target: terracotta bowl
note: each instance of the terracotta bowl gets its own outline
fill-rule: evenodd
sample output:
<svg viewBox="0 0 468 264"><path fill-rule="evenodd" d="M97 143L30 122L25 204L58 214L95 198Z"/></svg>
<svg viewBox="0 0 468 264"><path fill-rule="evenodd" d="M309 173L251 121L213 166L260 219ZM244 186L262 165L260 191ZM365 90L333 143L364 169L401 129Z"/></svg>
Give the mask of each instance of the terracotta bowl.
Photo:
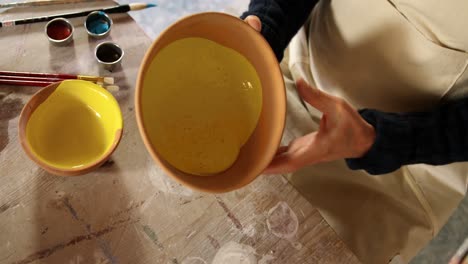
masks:
<svg viewBox="0 0 468 264"><path fill-rule="evenodd" d="M49 85L35 94L24 107L21 113L19 123L19 136L22 147L28 156L41 167L52 174L64 176L71 176L85 174L97 168L105 162L116 148L122 136L123 121L118 103L110 93L99 85L87 81L75 80L68 80Z"/></svg>
<svg viewBox="0 0 468 264"><path fill-rule="evenodd" d="M197 14L181 19L164 31L152 45L146 54L138 75L135 100L137 121L139 129L145 145L152 157L169 175L182 184L200 191L216 193L232 191L248 184L261 174L274 156L280 143L284 127L286 108L285 91L283 79L276 57L266 40L257 32L240 19L226 14L209 12ZM157 151L149 137L144 120L144 116L153 114L142 112L142 91L144 87L144 82L148 68L154 58L162 48L174 41L188 37L201 37L235 50L247 58L255 68L262 84L263 103L260 118L256 128L246 144L242 147L239 155L233 166L223 172L207 177L193 175L182 172L170 165Z"/></svg>

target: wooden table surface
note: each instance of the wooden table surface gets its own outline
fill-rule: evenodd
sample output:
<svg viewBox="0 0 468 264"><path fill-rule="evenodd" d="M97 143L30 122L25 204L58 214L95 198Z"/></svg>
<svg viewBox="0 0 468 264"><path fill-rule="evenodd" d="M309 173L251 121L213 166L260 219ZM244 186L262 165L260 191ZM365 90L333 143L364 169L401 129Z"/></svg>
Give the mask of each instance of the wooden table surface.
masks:
<svg viewBox="0 0 468 264"><path fill-rule="evenodd" d="M194 192L179 185L167 177L152 161L142 142L136 124L133 102L134 90L139 65L151 41L128 15L113 15L114 26L110 35L105 39L117 42L125 51L122 67L111 73L100 70L93 56L94 47L102 40L89 39L83 27L83 18L72 19L75 29L73 44L64 47L50 46L44 34L45 22L0 29L0 70L74 73L114 76L121 90L113 94L118 100L124 116L124 136L111 161L93 173L77 177L59 177L48 174L28 159L20 146L17 128L20 110L38 88L0 85L0 263L179 263L183 264L230 263L359 263L354 256L315 209L281 176L261 177L243 189L226 194L214 195ZM99 4L79 4L68 6L17 9L0 13L1 20L47 14L59 8L63 11L113 4L102 2Z"/></svg>

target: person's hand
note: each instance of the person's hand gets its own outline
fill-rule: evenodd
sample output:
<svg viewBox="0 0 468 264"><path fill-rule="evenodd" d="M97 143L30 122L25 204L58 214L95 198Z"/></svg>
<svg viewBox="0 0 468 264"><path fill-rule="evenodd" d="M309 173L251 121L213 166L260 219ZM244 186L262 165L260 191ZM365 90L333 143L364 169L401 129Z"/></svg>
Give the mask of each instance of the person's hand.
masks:
<svg viewBox="0 0 468 264"><path fill-rule="evenodd" d="M243 20L248 24L254 29L259 32L261 31L262 25L260 20L257 16L251 15L249 15Z"/></svg>
<svg viewBox="0 0 468 264"><path fill-rule="evenodd" d="M346 158L357 158L362 156L368 151L375 141L375 131L373 127L365 121L353 107L343 99L325 93L316 88L310 86L303 80L297 81L297 89L303 100L323 113L318 131L306 135L295 139L287 146L281 146L278 150L273 160L263 173L268 174L277 174L293 172L305 166L323 162Z"/></svg>

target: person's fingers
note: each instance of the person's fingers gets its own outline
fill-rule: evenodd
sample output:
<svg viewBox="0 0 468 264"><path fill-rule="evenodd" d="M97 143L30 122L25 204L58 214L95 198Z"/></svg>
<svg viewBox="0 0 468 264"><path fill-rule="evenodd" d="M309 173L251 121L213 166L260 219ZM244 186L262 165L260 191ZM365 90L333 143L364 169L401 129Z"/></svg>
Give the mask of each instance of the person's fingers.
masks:
<svg viewBox="0 0 468 264"><path fill-rule="evenodd" d="M308 103L323 113L329 113L333 111L336 103L336 98L316 88L309 85L303 79L299 79L296 84L299 95Z"/></svg>
<svg viewBox="0 0 468 264"><path fill-rule="evenodd" d="M285 152L289 149L289 146L280 146L277 151L276 154L277 155L281 154Z"/></svg>
<svg viewBox="0 0 468 264"><path fill-rule="evenodd" d="M295 165L293 153L287 152L283 153L275 156L271 163L268 166L264 171L263 173L266 174L280 174L292 172L296 170L297 169Z"/></svg>
<svg viewBox="0 0 468 264"><path fill-rule="evenodd" d="M322 133L327 133L328 129L327 124L328 116L327 114L323 114L320 121L319 126L319 132Z"/></svg>
<svg viewBox="0 0 468 264"><path fill-rule="evenodd" d="M294 172L304 166L314 164L321 161L324 157L323 150L321 146L316 139L318 132L314 132L292 140L288 146L283 146L279 148L275 156L263 173L266 174L281 174Z"/></svg>
<svg viewBox="0 0 468 264"><path fill-rule="evenodd" d="M300 164L299 165L303 151L304 144L302 144L304 137L294 139L288 146L283 146L279 148L275 156L263 173L268 174L279 174L292 172L298 169Z"/></svg>
<svg viewBox="0 0 468 264"><path fill-rule="evenodd" d="M262 25L260 19L256 16L252 15L245 17L245 22L246 22L254 29L259 32L261 31Z"/></svg>

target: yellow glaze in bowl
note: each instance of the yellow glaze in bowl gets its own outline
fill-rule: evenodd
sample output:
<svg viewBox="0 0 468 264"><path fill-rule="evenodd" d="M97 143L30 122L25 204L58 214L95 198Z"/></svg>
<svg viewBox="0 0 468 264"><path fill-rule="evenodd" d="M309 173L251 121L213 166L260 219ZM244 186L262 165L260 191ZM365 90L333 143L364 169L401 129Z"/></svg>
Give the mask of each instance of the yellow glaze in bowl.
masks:
<svg viewBox="0 0 468 264"><path fill-rule="evenodd" d="M185 185L197 190L214 193L227 192L243 187L257 178L272 160L280 143L285 122L286 108L286 100L284 83L277 59L266 40L260 34L239 18L221 13L208 12L196 14L179 20L164 31L152 45L144 58L138 75L135 99L135 111L139 129L146 147L153 158L172 178ZM161 148L154 139L155 118L157 114L146 103L151 102L156 103L159 99L151 92L146 90L152 87L144 84L150 78L152 63L164 48L175 42L187 38L201 38L209 40L237 52L247 59L257 73L261 86L261 112L254 130L242 146L234 163L227 169L221 172L212 174L208 177L203 177L182 171L166 160ZM190 71L179 76L185 78L196 71ZM199 64L195 64L192 68L201 66Z"/></svg>
<svg viewBox="0 0 468 264"><path fill-rule="evenodd" d="M204 176L211 176L230 168L237 158L241 148L247 141L254 130L260 115L262 104L262 89L260 81L255 69L244 56L236 51L204 38L184 38L173 42L158 53L149 66L142 90L142 102L143 118L147 128L149 139L164 159L177 169L190 174Z"/></svg>
<svg viewBox="0 0 468 264"><path fill-rule="evenodd" d="M76 80L67 80L60 83L55 83L38 92L23 109L20 119L20 139L23 147L29 156L42 167L52 173L60 175L75 175L87 173L107 160L116 147L121 137L123 124L122 117L118 103L112 95L102 87L88 81Z"/></svg>

